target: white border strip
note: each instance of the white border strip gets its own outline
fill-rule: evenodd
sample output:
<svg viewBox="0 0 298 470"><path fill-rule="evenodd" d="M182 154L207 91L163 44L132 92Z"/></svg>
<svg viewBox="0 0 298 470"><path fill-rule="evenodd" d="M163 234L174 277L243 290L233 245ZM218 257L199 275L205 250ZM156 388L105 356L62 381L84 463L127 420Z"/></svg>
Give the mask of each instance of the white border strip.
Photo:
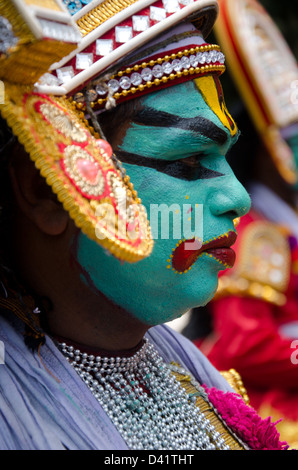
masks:
<svg viewBox="0 0 298 470"><path fill-rule="evenodd" d="M184 19L190 16L195 12L206 7L214 6L218 12L218 5L216 0L198 0L193 3L186 6L182 9L156 24L147 30L139 34L126 43L116 49L108 55L99 60L88 68L79 73L62 86L53 86L37 85L35 88L38 93L61 95L67 94L89 81L118 60L129 54L166 30L170 28ZM106 32L111 29L112 26L106 27L106 23L95 29L88 37L92 34L92 40L88 44L100 37ZM130 15L126 14L128 9L133 7L135 4L111 18L113 27L120 23L125 19L132 14L130 9ZM86 42L82 47L83 39L81 44L77 50L59 63L59 68L80 52L86 47ZM148 0L142 0L142 9L154 2ZM58 68L58 64L55 64L55 68ZM136 5L140 5L138 1Z"/></svg>

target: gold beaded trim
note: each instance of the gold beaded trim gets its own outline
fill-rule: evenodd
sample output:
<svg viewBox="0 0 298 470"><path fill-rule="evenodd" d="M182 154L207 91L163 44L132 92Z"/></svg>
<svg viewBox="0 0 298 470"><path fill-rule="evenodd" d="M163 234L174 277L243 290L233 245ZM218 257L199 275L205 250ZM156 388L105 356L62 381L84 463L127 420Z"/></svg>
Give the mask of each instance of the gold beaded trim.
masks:
<svg viewBox="0 0 298 470"><path fill-rule="evenodd" d="M190 375L182 375L182 373L172 371L171 372L188 394L196 397L196 402L195 404L216 429L216 431L220 433L225 442L225 444L229 446L231 450L244 450L244 446L239 442L237 438L226 425L218 415L213 408L198 392L194 385L192 385ZM178 365L180 364L171 363L174 365Z"/></svg>
<svg viewBox="0 0 298 470"><path fill-rule="evenodd" d="M159 64L159 65L169 60L173 60L177 58L182 58L180 57L191 55L195 53L202 52L207 52L212 50L216 50L220 52L220 46L216 44L207 44L202 46L198 46L171 54L154 60L150 60L149 62L142 62L141 64L137 64L132 67L128 67L124 70L118 72L113 76L111 78L121 77L125 74L130 74L130 73L149 66L153 67L154 65Z"/></svg>
<svg viewBox="0 0 298 470"><path fill-rule="evenodd" d="M246 388L245 388L241 377L239 373L234 369L231 369L227 371L221 371L221 374L227 381L236 392L240 394L247 405L249 405L250 401L247 392Z"/></svg>
<svg viewBox="0 0 298 470"><path fill-rule="evenodd" d="M82 35L85 36L91 32L106 21L125 9L138 1L139 0L106 0L98 6L87 13L76 22L78 26Z"/></svg>
<svg viewBox="0 0 298 470"><path fill-rule="evenodd" d="M153 86L159 86L173 80L178 79L184 76L216 72L222 74L226 69L225 65L212 65L207 64L200 67L194 67L166 75L143 84L138 85L137 87L133 86L127 90L123 90L120 92L116 92L113 96L114 100L118 100L122 97L126 97L130 94L135 94L138 92L143 92L146 88L150 88ZM109 78L109 80L116 78L121 78L123 75L132 73L149 66L152 67L157 64L161 64L165 62L200 52L207 52L212 50L216 50L220 52L220 45L212 44L202 46L198 46L175 53L146 62L132 66L118 72ZM106 97L91 102L91 107L102 106L107 102L108 98ZM76 102L76 95L70 99L73 100L77 109L85 109L85 105L81 102ZM82 97L82 93L78 93Z"/></svg>
<svg viewBox="0 0 298 470"><path fill-rule="evenodd" d="M139 91L141 92L145 89L154 86L158 86L161 84L166 84L169 80L173 80L177 78L181 78L183 75L185 76L193 74L205 73L209 72L220 71L224 71L226 66L216 65L212 66L206 65L206 66L187 69L182 72L178 72L174 74L170 74L169 76L165 76L160 79L156 79L153 81L149 81L145 84L142 84L137 87L132 87L131 89L120 92L115 93L114 97L116 100L123 96L124 98L129 94L134 94ZM101 105L108 99L100 99L96 102Z"/></svg>

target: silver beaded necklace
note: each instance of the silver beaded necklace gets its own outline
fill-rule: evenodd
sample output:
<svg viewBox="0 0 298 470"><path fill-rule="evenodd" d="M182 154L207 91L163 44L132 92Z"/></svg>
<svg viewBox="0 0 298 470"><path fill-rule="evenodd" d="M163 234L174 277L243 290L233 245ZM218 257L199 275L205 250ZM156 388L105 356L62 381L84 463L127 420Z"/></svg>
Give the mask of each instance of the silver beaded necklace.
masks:
<svg viewBox="0 0 298 470"><path fill-rule="evenodd" d="M136 353L129 357L106 357L90 355L64 343L59 343L59 348L99 402L126 442L129 448L135 450L230 450L220 434L195 404L196 396L189 396L172 372L186 373L182 369L165 363L151 343L146 339L144 343ZM192 377L192 383L200 394L205 397L205 393L197 382Z"/></svg>

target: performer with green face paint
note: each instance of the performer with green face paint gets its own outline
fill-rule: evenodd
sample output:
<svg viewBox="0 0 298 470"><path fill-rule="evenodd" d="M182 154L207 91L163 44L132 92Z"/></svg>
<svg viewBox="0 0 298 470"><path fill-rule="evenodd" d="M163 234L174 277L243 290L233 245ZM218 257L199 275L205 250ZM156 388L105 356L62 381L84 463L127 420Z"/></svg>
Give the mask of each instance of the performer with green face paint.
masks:
<svg viewBox="0 0 298 470"><path fill-rule="evenodd" d="M287 449L270 420L263 421L240 395L241 384L235 384L236 392L190 342L162 324L181 315L190 308L206 304L216 291L218 272L234 264L235 220L249 211L250 199L228 166L225 155L238 138L238 128L225 107L218 76L224 71L224 57L217 45L205 42L217 15L216 0L174 1L94 1L84 7L81 2L37 1L2 2L0 9L1 78L5 89L1 129L1 306L0 337L1 342L0 397L1 449L199 450L252 449Z"/></svg>

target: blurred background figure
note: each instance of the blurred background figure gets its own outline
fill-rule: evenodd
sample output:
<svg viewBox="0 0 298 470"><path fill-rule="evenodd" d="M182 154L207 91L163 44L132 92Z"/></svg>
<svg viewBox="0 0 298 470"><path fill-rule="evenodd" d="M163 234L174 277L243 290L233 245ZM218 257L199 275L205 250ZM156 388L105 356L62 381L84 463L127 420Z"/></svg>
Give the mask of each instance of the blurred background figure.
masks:
<svg viewBox="0 0 298 470"><path fill-rule="evenodd" d="M298 443L298 203L298 77L296 60L276 24L260 4L253 0L220 0L221 13L216 32L217 38L226 54L231 75L229 99L234 101L234 116L242 133L238 143L230 153L229 161L238 178L249 191L252 201L252 210L237 227L238 237L235 247L237 257L234 269L223 272L215 298L208 306L193 310L183 333L193 340L219 370L235 369L240 374L252 406L256 408L262 416L271 416L275 419L283 418L278 427L282 437L295 447ZM291 25L295 25L295 7L291 4L293 14L290 19ZM279 8L284 14L286 6L279 4ZM285 25L280 15L279 26Z"/></svg>

